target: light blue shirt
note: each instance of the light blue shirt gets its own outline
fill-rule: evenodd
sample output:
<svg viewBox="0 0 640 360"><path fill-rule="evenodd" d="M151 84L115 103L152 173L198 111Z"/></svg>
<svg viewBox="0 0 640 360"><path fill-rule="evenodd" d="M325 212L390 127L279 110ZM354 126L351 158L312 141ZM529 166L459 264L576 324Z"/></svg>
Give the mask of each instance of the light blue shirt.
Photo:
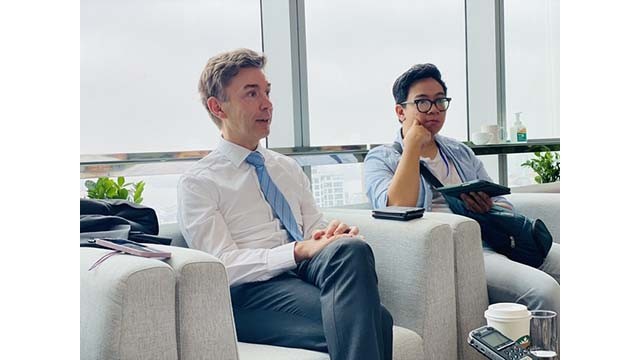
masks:
<svg viewBox="0 0 640 360"><path fill-rule="evenodd" d="M365 184L368 197L374 209L386 207L388 198L388 190L401 158L400 154L390 145L382 145L369 150L364 162L365 174ZM494 182L486 171L483 164L468 146L451 138L436 134L434 138L440 149L449 162L453 164L463 182L480 179ZM433 191L421 175L418 200L415 206L425 208L427 212L432 210ZM395 141L399 143L404 148L400 130L398 130ZM494 202L498 201L510 204L504 197L493 197Z"/></svg>

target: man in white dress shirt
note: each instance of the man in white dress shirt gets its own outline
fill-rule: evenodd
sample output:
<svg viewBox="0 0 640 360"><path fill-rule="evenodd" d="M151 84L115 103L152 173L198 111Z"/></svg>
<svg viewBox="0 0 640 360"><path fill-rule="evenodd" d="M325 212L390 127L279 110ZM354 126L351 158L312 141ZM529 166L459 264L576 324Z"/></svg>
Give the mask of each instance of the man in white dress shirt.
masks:
<svg viewBox="0 0 640 360"><path fill-rule="evenodd" d="M262 147L259 141L269 135L272 111L269 95L271 85L262 70L267 60L264 56L248 49L239 49L210 58L201 76L199 90L202 102L222 135L217 148L182 175L178 185L178 218L181 230L189 246L215 255L225 263L229 278L238 341L304 348L329 353L332 359L392 359L392 317L380 303L372 248L358 235L358 228L335 220L327 223L315 204L308 179L294 160Z"/></svg>

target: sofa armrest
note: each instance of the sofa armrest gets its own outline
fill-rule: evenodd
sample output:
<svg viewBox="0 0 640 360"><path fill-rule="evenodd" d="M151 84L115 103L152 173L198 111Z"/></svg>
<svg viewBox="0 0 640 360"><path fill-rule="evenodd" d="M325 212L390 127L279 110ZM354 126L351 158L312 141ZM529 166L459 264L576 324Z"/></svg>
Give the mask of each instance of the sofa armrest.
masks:
<svg viewBox="0 0 640 360"><path fill-rule="evenodd" d="M560 243L560 193L514 193L506 197L514 206L515 210L531 218L538 218L542 220L548 228L552 235L555 243Z"/></svg>
<svg viewBox="0 0 640 360"><path fill-rule="evenodd" d="M224 360L238 360L238 353L229 287L226 270L222 262L215 257L202 251L174 246L155 245L155 247L164 249L171 252L172 256L166 262L174 269L177 278L176 297L176 303L178 346L179 358L184 360L212 358Z"/></svg>
<svg viewBox="0 0 640 360"><path fill-rule="evenodd" d="M470 331L486 324L484 313L488 306L488 292L485 271L481 236L479 224L474 220L466 217L448 213L426 213L424 217L445 223L451 227L454 246L455 276L456 306L458 353L458 359L485 359L482 355L467 344L466 340Z"/></svg>
<svg viewBox="0 0 640 360"><path fill-rule="evenodd" d="M453 245L451 228L445 224L427 218L423 218L405 222L401 221L374 219L371 215L371 210L345 209L322 209L326 219L338 219L350 225L358 226L373 250L375 257L381 300L394 317L394 324L413 330L422 337L424 351L427 359L453 359L457 357Z"/></svg>
<svg viewBox="0 0 640 360"><path fill-rule="evenodd" d="M174 360L178 358L175 319L175 276L171 267L162 261L123 254L114 255L92 270L87 271L95 261L111 251L103 249L83 247L80 251L80 350L82 359L161 359Z"/></svg>

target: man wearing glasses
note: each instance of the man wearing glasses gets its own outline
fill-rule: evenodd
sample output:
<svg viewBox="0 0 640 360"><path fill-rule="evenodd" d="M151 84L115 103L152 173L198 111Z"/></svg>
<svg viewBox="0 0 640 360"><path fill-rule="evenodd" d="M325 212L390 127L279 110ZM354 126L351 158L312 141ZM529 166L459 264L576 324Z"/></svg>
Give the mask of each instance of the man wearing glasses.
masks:
<svg viewBox="0 0 640 360"><path fill-rule="evenodd" d="M389 206L419 206L433 212L452 212L443 196L432 188L421 176L420 165L421 160L444 186L479 179L492 181L481 162L470 148L458 141L438 134L443 127L451 99L447 95L447 88L436 65L426 63L413 66L398 78L393 85L393 94L396 102L395 111L402 128L396 133L395 146L378 146L370 151L365 160L365 177L367 194L374 208ZM526 305L530 310L537 309L553 310L559 313L560 273L559 259L560 255L559 244L554 243L543 264L538 269L514 261L485 247L484 252L485 267L490 303L505 302L517 302ZM487 213L494 204L512 210L512 205L503 197L490 197L482 192L461 195L467 209L479 213Z"/></svg>

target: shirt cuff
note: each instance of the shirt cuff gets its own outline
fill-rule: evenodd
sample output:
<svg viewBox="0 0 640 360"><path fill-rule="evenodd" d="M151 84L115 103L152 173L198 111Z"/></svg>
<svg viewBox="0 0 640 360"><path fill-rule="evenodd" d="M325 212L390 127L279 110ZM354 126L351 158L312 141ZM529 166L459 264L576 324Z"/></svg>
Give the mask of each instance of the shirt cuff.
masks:
<svg viewBox="0 0 640 360"><path fill-rule="evenodd" d="M290 243L273 248L269 250L267 258L267 266L270 271L285 271L293 269L297 266L294 255L294 250L295 242L290 242Z"/></svg>

